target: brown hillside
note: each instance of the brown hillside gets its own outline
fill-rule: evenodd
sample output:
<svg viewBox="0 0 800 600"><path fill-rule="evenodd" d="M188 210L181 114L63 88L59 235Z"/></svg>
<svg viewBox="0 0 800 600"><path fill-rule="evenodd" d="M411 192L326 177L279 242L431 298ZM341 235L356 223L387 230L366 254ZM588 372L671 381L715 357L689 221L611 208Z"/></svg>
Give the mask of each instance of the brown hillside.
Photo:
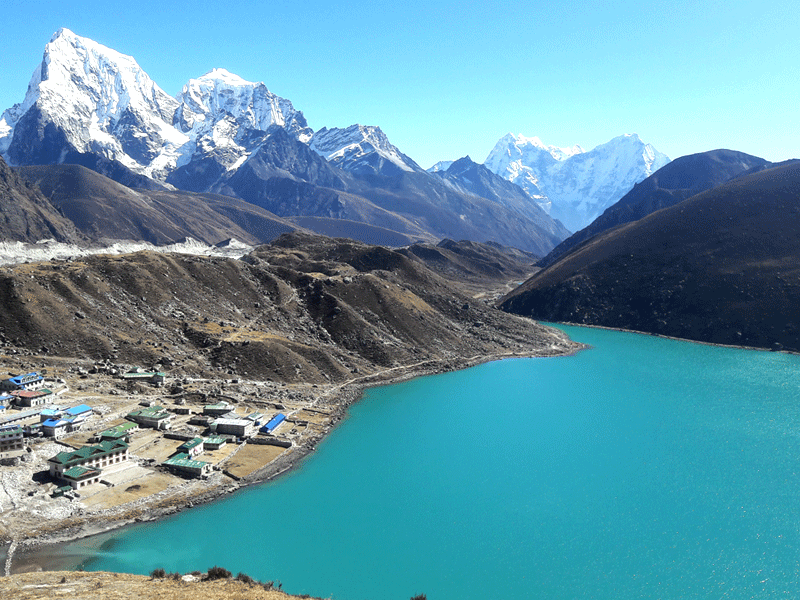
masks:
<svg viewBox="0 0 800 600"><path fill-rule="evenodd" d="M17 600L49 600L53 598L70 598L84 600L140 599L145 600L195 600L200 597L218 600L293 600L301 598L278 591L265 589L263 585L245 583L234 579L222 579L210 581L176 581L170 578L154 579L146 576L101 572L81 572L53 571L21 574L0 578L0 597Z"/></svg>
<svg viewBox="0 0 800 600"><path fill-rule="evenodd" d="M569 344L546 329L501 312L467 296L417 262L389 249L293 232L239 260L142 252L124 256L95 256L76 261L22 265L0 271L0 343L36 352L147 365L159 364L176 372L213 374L226 373L291 382L322 382L347 380L355 370L364 375L377 369L435 359L446 359L542 347L566 348Z"/></svg>
<svg viewBox="0 0 800 600"><path fill-rule="evenodd" d="M794 163L746 176L593 238L536 275L506 297L501 306L504 310L537 318L625 328L709 342L800 350L800 244L800 165Z"/></svg>
<svg viewBox="0 0 800 600"><path fill-rule="evenodd" d="M146 241L156 244L170 243L191 237L211 245L233 237L246 243L257 244L270 241L282 233L294 230L296 226L258 207L239 199L209 194L195 194L190 192L132 189L84 167L76 165L19 166L16 171L32 184L41 189L45 196L89 238L96 241L125 239Z"/></svg>
<svg viewBox="0 0 800 600"><path fill-rule="evenodd" d="M69 220L52 204L45 198L37 187L21 177L4 162L0 156L0 241L11 241L34 242L51 238L64 242L79 242L84 238Z"/></svg>

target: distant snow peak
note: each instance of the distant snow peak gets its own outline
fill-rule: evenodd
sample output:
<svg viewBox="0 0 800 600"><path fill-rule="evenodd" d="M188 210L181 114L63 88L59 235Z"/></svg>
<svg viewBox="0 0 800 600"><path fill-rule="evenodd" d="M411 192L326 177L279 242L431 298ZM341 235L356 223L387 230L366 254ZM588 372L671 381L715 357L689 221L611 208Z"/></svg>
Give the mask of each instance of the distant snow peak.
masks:
<svg viewBox="0 0 800 600"><path fill-rule="evenodd" d="M223 68L213 68L213 69L198 79L204 80L211 80L223 82L231 86L253 86L255 83L247 81L235 74Z"/></svg>
<svg viewBox="0 0 800 600"><path fill-rule="evenodd" d="M538 136L528 137L521 134L516 134L509 133L497 143L507 146L512 144L522 153L529 149L543 150L552 156L556 160L564 160L570 157L584 152L583 148L577 144L571 147L559 147L551 145L545 145Z"/></svg>
<svg viewBox="0 0 800 600"><path fill-rule="evenodd" d="M427 170L430 173L443 172L448 170L449 168L455 161L439 161Z"/></svg>
<svg viewBox="0 0 800 600"><path fill-rule="evenodd" d="M587 152L577 145L570 148L562 148L544 145L539 138L508 134L500 139L484 163L490 170L525 189L552 216L561 220L567 228L576 231L586 226L638 183L669 162L669 158L645 143L635 133L621 135Z"/></svg>
<svg viewBox="0 0 800 600"><path fill-rule="evenodd" d="M310 148L329 161L344 169L356 172L366 170L372 170L379 169L376 165L381 159L391 163L403 171L423 171L413 160L399 151L388 139L380 127L355 124L343 129L323 127L313 135L309 143Z"/></svg>
<svg viewBox="0 0 800 600"><path fill-rule="evenodd" d="M301 112L295 110L290 101L280 97L269 91L263 82L250 82L224 69L216 68L200 77L189 81L176 97L181 106L180 116L183 128L194 138L210 135L215 124L221 121L232 119L236 124L234 136L241 137L250 131L267 131L274 126L283 127L298 140L306 142L311 136L312 132Z"/></svg>

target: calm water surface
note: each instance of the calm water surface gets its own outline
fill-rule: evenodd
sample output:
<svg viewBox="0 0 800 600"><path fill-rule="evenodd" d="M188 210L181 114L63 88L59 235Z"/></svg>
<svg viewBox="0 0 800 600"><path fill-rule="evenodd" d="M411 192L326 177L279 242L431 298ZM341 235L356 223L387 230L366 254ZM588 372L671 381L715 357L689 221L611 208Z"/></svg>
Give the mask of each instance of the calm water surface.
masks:
<svg viewBox="0 0 800 600"><path fill-rule="evenodd" d="M698 345L633 334L565 327L572 337L594 348L566 358L508 360L371 390L301 469L286 477L164 521L74 543L62 552L82 555L84 568L148 573L155 568L184 572L219 566L263 580L280 580L287 591L346 600L405 599L422 592L431 600L482 598L613 599L656 598L799 598L800 587L800 357Z"/></svg>

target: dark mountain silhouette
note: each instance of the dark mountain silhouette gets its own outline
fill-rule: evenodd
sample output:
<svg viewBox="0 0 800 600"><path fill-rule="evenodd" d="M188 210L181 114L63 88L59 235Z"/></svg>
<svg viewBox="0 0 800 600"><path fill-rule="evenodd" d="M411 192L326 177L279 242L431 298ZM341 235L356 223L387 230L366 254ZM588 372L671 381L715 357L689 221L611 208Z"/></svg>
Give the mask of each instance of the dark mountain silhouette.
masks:
<svg viewBox="0 0 800 600"><path fill-rule="evenodd" d="M564 240L539 262L539 266L546 267L583 242L618 225L635 221L662 208L674 205L698 193L715 187L741 175L773 165L766 160L736 151L721 149L681 157L669 163L640 183L613 205L588 226Z"/></svg>
<svg viewBox="0 0 800 600"><path fill-rule="evenodd" d="M45 197L37 187L21 177L0 158L0 241L11 241L34 242L44 239L54 238L59 241L76 243L85 240L73 223L67 218Z"/></svg>
<svg viewBox="0 0 800 600"><path fill-rule="evenodd" d="M550 233L553 243L557 243L570 233L561 222L550 217L527 192L517 185L492 172L484 165L476 163L467 156L454 162L444 171L438 171L433 174L440 177L455 189L459 191L495 201L526 216L543 229Z"/></svg>
<svg viewBox="0 0 800 600"><path fill-rule="evenodd" d="M735 179L638 220L593 237L527 281L500 303L503 310L540 319L617 327L715 343L800 350L800 216L800 163L792 162Z"/></svg>

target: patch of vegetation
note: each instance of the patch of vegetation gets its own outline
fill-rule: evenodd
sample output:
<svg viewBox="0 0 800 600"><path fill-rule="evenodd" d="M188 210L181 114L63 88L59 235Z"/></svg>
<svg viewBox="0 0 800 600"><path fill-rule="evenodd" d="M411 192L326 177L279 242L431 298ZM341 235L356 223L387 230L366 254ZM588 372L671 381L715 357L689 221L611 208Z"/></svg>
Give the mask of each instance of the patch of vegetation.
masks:
<svg viewBox="0 0 800 600"><path fill-rule="evenodd" d="M225 579L230 579L232 576L231 572L221 567L214 566L208 569L206 579L212 581L210 580Z"/></svg>

